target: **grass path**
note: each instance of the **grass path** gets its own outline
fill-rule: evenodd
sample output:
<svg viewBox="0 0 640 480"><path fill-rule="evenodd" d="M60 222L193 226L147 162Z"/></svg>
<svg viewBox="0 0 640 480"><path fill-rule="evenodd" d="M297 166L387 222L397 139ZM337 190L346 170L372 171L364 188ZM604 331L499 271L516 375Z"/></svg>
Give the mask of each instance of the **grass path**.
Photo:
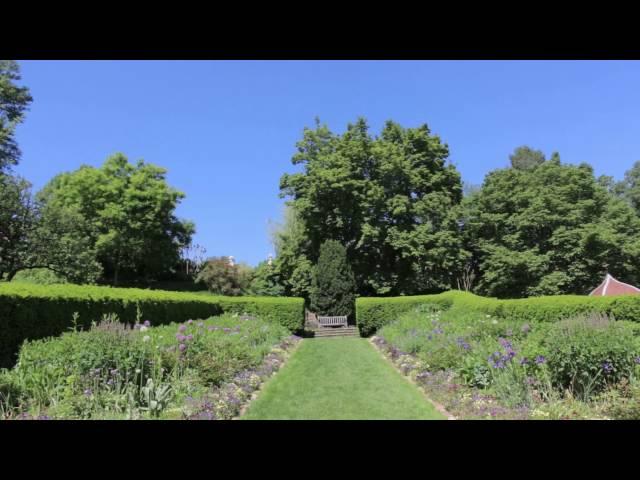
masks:
<svg viewBox="0 0 640 480"><path fill-rule="evenodd" d="M444 419L418 389L403 377L363 338L305 339L286 364L273 378L269 380L260 394L249 407L242 419Z"/></svg>

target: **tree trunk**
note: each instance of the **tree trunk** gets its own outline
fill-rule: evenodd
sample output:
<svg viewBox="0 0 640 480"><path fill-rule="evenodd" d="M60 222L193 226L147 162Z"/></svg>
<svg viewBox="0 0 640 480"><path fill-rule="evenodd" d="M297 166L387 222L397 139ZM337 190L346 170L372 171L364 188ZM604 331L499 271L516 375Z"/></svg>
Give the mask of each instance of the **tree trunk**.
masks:
<svg viewBox="0 0 640 480"><path fill-rule="evenodd" d="M9 272L7 276L7 282L10 282L14 277L18 271L19 270L13 270Z"/></svg>

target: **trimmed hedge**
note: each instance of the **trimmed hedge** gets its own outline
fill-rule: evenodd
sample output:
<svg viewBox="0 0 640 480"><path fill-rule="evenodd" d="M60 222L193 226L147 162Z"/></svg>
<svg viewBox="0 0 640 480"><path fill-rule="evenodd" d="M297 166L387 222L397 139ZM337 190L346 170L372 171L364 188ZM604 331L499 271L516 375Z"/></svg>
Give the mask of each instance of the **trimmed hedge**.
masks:
<svg viewBox="0 0 640 480"><path fill-rule="evenodd" d="M366 297L356 299L356 319L362 335L369 336L385 324L397 319L400 314L424 304L435 304L444 309L455 308L478 311L489 315L526 322L547 321L554 321L582 313L594 311L613 315L616 319L640 322L640 295L625 295L609 297L594 297L573 295L533 297L524 299L501 300L493 298L488 298L461 291L448 291L440 294L417 296L393 297Z"/></svg>
<svg viewBox="0 0 640 480"><path fill-rule="evenodd" d="M15 362L16 354L24 340L41 338L59 335L73 326L73 313L79 313L78 326L87 327L107 313L116 313L122 322L134 324L139 306L143 320L150 320L154 326L191 319L201 319L225 313L247 313L280 323L293 332L300 330L304 327L304 300L300 298L268 297L226 297L203 294L90 286L66 285L42 285L1 283L0 288L0 367L9 367Z"/></svg>

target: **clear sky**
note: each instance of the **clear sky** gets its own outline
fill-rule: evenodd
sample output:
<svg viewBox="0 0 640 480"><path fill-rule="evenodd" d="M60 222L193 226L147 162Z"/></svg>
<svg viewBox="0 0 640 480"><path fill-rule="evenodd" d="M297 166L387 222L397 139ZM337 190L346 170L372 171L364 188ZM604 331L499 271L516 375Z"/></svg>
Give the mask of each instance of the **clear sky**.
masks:
<svg viewBox="0 0 640 480"><path fill-rule="evenodd" d="M620 179L634 161L640 160L640 61L414 61L22 61L22 83L30 88L35 101L16 135L24 156L16 171L32 182L36 191L59 172L74 170L82 164L99 165L111 154L122 151L132 162L140 158L168 169L169 183L187 194L177 213L196 222L196 242L205 246L209 255L230 255L254 265L271 253L267 222L281 220L283 201L278 198L280 175L295 171L290 161L304 126L312 126L316 115L338 133L359 116L368 118L372 133L378 134L385 120L391 119L408 128L425 123L450 146L450 158L467 182L479 184L490 170L508 165L508 157L515 147L525 144L544 151L548 155L557 150L564 162L593 164L597 175L608 174Z"/></svg>

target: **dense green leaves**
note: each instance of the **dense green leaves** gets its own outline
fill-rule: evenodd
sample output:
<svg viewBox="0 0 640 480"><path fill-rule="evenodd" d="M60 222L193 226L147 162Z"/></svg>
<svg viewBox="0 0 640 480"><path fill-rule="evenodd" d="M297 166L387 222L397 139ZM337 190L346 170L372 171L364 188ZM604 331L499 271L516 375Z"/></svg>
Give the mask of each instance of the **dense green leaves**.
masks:
<svg viewBox="0 0 640 480"><path fill-rule="evenodd" d="M576 165L561 164L558 154L554 154L553 159L527 169L503 169L490 172L485 179L482 189L466 201L464 212L464 230L468 247L474 254L480 276L476 291L490 296L513 297L567 293L585 294L594 288L608 272L621 279L633 283L640 280L636 266L640 257L640 219L622 202L611 195L594 177L592 168L587 164Z"/></svg>
<svg viewBox="0 0 640 480"><path fill-rule="evenodd" d="M181 248L190 243L194 228L193 223L177 219L174 212L179 202L184 198L184 194L169 186L166 181L166 170L140 160L133 166L122 153L108 158L101 168L84 166L74 172L61 174L54 178L38 195L39 200L49 208L63 208L73 210L84 219L75 231L76 235L88 238L95 249L107 280L117 284L120 279L139 279L154 280L170 275L178 261Z"/></svg>
<svg viewBox="0 0 640 480"><path fill-rule="evenodd" d="M20 87L14 82L21 79L18 65L15 61L5 60L0 60L0 176L6 168L18 163L20 156L20 151L15 140L14 135L16 126L23 121L24 114L32 100L32 98L27 87Z"/></svg>
<svg viewBox="0 0 640 480"><path fill-rule="evenodd" d="M318 123L314 130L306 129L292 163L303 167L302 173L286 174L281 179L281 195L290 197L302 227L306 241L297 242L300 252L296 256L314 263L319 258L320 244L329 239L339 241L347 249L347 256L355 274L359 294L408 294L451 287L465 258L459 244L455 219L451 214L452 208L460 202L462 195L460 175L452 165L446 163L449 148L425 126L406 129L391 121L387 122L379 138L370 137L366 120L360 119L354 124L349 124L345 133L339 136Z"/></svg>
<svg viewBox="0 0 640 480"><path fill-rule="evenodd" d="M321 315L338 316L352 316L354 312L355 290L356 286L353 273L347 261L345 248L338 242L334 240L328 240L321 245L318 262L313 273L310 301L311 310Z"/></svg>

